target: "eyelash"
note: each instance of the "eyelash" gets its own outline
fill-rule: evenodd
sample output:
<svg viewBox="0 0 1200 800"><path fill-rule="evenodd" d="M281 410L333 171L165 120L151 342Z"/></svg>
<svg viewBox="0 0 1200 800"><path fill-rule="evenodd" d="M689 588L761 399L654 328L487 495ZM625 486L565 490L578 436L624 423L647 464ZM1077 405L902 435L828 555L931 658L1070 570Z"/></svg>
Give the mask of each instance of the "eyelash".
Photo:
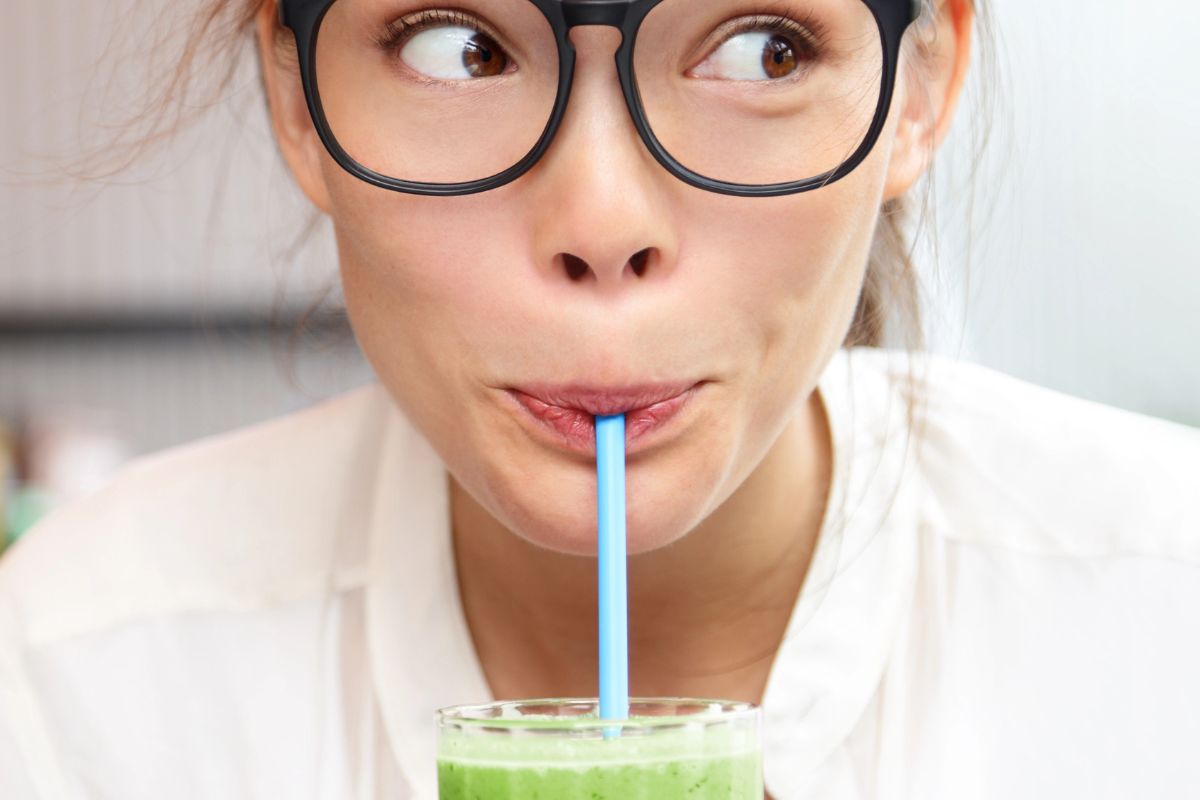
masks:
<svg viewBox="0 0 1200 800"><path fill-rule="evenodd" d="M816 57L823 50L826 36L825 28L818 19L808 16L799 21L782 15L773 14L769 15L759 15L738 20L727 34L723 36L718 47L738 34L754 31L766 31L787 37L804 50L810 60Z"/></svg>
<svg viewBox="0 0 1200 800"><path fill-rule="evenodd" d="M385 34L379 38L378 43L381 48L390 51L396 49L408 38L428 28L446 26L465 27L488 36L499 43L499 35L465 12L446 9L434 9L420 12L413 18L390 21L385 25Z"/></svg>
<svg viewBox="0 0 1200 800"><path fill-rule="evenodd" d="M798 22L786 16L775 14L750 17L739 20L722 40L720 45L741 33L764 30L789 37L806 51L811 61L823 50L826 34L822 22L810 16ZM462 11L437 9L420 12L414 19L390 21L385 25L385 34L379 38L378 45L386 51L393 52L408 38L428 28L448 25L465 27L486 35L498 42L498 35L474 18Z"/></svg>

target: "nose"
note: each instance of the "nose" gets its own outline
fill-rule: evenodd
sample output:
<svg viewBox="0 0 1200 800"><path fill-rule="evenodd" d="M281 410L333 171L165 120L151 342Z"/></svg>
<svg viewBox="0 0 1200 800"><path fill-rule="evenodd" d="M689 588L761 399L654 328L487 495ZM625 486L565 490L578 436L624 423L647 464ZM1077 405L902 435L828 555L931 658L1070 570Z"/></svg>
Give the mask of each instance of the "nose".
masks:
<svg viewBox="0 0 1200 800"><path fill-rule="evenodd" d="M576 51L575 79L565 114L551 147L527 177L531 190L540 195L536 207L544 210L536 223L536 251L541 275L545 280L594 292L629 291L648 282L665 279L673 270L676 249L663 175L669 178L642 144L625 104L617 76L615 53L620 43L620 32L612 27L589 25L574 28L570 35Z"/></svg>

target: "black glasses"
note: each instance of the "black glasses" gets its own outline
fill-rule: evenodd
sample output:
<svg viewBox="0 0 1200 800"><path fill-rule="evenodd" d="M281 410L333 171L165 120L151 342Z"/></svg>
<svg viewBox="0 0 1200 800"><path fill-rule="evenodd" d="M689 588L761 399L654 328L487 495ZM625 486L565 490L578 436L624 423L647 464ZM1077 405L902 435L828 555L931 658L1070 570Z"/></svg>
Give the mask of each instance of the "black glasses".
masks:
<svg viewBox="0 0 1200 800"><path fill-rule="evenodd" d="M511 182L529 170L548 148L563 117L572 85L576 55L568 34L575 25L604 25L619 28L623 38L615 57L620 83L637 131L658 162L684 182L703 189L737 196L774 196L813 190L846 176L867 156L882 130L892 98L902 35L919 14L920 0L457 0L448 8L422 0L281 0L280 21L295 34L304 89L316 130L333 158L353 175L385 189L425 195L457 195L485 191Z"/></svg>

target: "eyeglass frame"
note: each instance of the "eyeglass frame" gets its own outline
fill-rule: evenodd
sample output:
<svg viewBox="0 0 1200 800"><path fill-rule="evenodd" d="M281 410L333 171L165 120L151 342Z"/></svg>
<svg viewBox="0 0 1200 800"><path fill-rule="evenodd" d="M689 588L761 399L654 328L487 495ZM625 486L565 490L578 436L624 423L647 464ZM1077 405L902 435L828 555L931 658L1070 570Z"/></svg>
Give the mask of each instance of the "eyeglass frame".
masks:
<svg viewBox="0 0 1200 800"><path fill-rule="evenodd" d="M503 171L481 179L454 183L414 182L386 176L362 165L344 150L332 132L321 104L316 76L316 47L321 21L336 0L279 0L279 22L294 33L302 82L308 108L322 143L337 163L349 173L370 184L393 191L429 196L460 196L491 190L516 180L534 166L550 146L564 116L573 83L576 50L568 35L575 26L600 25L618 28L623 37L616 54L617 73L625 101L641 140L658 162L674 176L694 187L731 196L766 197L799 193L826 186L848 175L869 155L885 125L894 90L903 33L920 16L921 0L848 0L865 4L875 18L880 34L883 56L883 70L879 102L866 136L856 151L843 164L818 176L790 182L759 185L733 183L712 179L694 172L672 157L655 136L646 116L634 76L633 60L638 31L645 18L662 0L527 0L541 11L553 29L559 54L559 83L554 107L539 140L521 160Z"/></svg>

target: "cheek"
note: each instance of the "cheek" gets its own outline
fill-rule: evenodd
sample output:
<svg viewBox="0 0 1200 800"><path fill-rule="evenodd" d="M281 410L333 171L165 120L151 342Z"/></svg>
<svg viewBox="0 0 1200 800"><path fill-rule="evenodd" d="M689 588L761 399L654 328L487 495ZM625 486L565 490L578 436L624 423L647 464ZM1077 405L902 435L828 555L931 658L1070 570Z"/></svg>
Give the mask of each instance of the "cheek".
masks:
<svg viewBox="0 0 1200 800"><path fill-rule="evenodd" d="M471 303L476 284L471 278L481 256L478 245L485 234L493 239L501 228L485 213L478 212L479 201L470 198L443 198L408 195L372 187L347 175L334 177L331 194L342 271L347 293L368 296L371 303L360 305L360 311L388 312L401 324L422 311L446 311L445 301L453 297L462 305Z"/></svg>
<svg viewBox="0 0 1200 800"><path fill-rule="evenodd" d="M695 212L694 237L689 243L699 253L695 260L712 272L703 281L708 297L705 304L719 316L720 324L754 342L755 373L766 383L789 387L794 383L785 376L804 377L803 365L817 360L840 344L851 320L862 283L877 220L884 159L870 158L847 177L820 190L787 197L748 200L736 198Z"/></svg>
<svg viewBox="0 0 1200 800"><path fill-rule="evenodd" d="M454 347L455 331L496 302L495 287L488 285L488 259L492 253L508 251L505 236L514 227L497 214L496 192L449 198L415 196L372 187L348 175L331 162L327 169L344 291L356 324L384 326L395 344L437 342L439 351Z"/></svg>
<svg viewBox="0 0 1200 800"><path fill-rule="evenodd" d="M707 305L732 341L741 342L745 361L736 402L744 436L728 482L735 486L750 473L790 419L797 403L807 397L819 378L820 370L842 343L856 307L877 222L886 157L871 157L850 175L818 191L787 197L724 203L689 230L703 231L695 246L701 250L725 255L720 261L704 260L713 273L706 282L711 288Z"/></svg>
<svg viewBox="0 0 1200 800"><path fill-rule="evenodd" d="M359 344L377 374L399 404L435 440L458 442L455 433L481 360L486 360L479 343L484 331L480 321L495 317L495 306L499 299L494 287L480 277L489 274L484 256L492 248L500 248L508 228L496 217L495 200L486 194L455 198L420 197L374 188L348 175L333 163L328 174L344 299Z"/></svg>

